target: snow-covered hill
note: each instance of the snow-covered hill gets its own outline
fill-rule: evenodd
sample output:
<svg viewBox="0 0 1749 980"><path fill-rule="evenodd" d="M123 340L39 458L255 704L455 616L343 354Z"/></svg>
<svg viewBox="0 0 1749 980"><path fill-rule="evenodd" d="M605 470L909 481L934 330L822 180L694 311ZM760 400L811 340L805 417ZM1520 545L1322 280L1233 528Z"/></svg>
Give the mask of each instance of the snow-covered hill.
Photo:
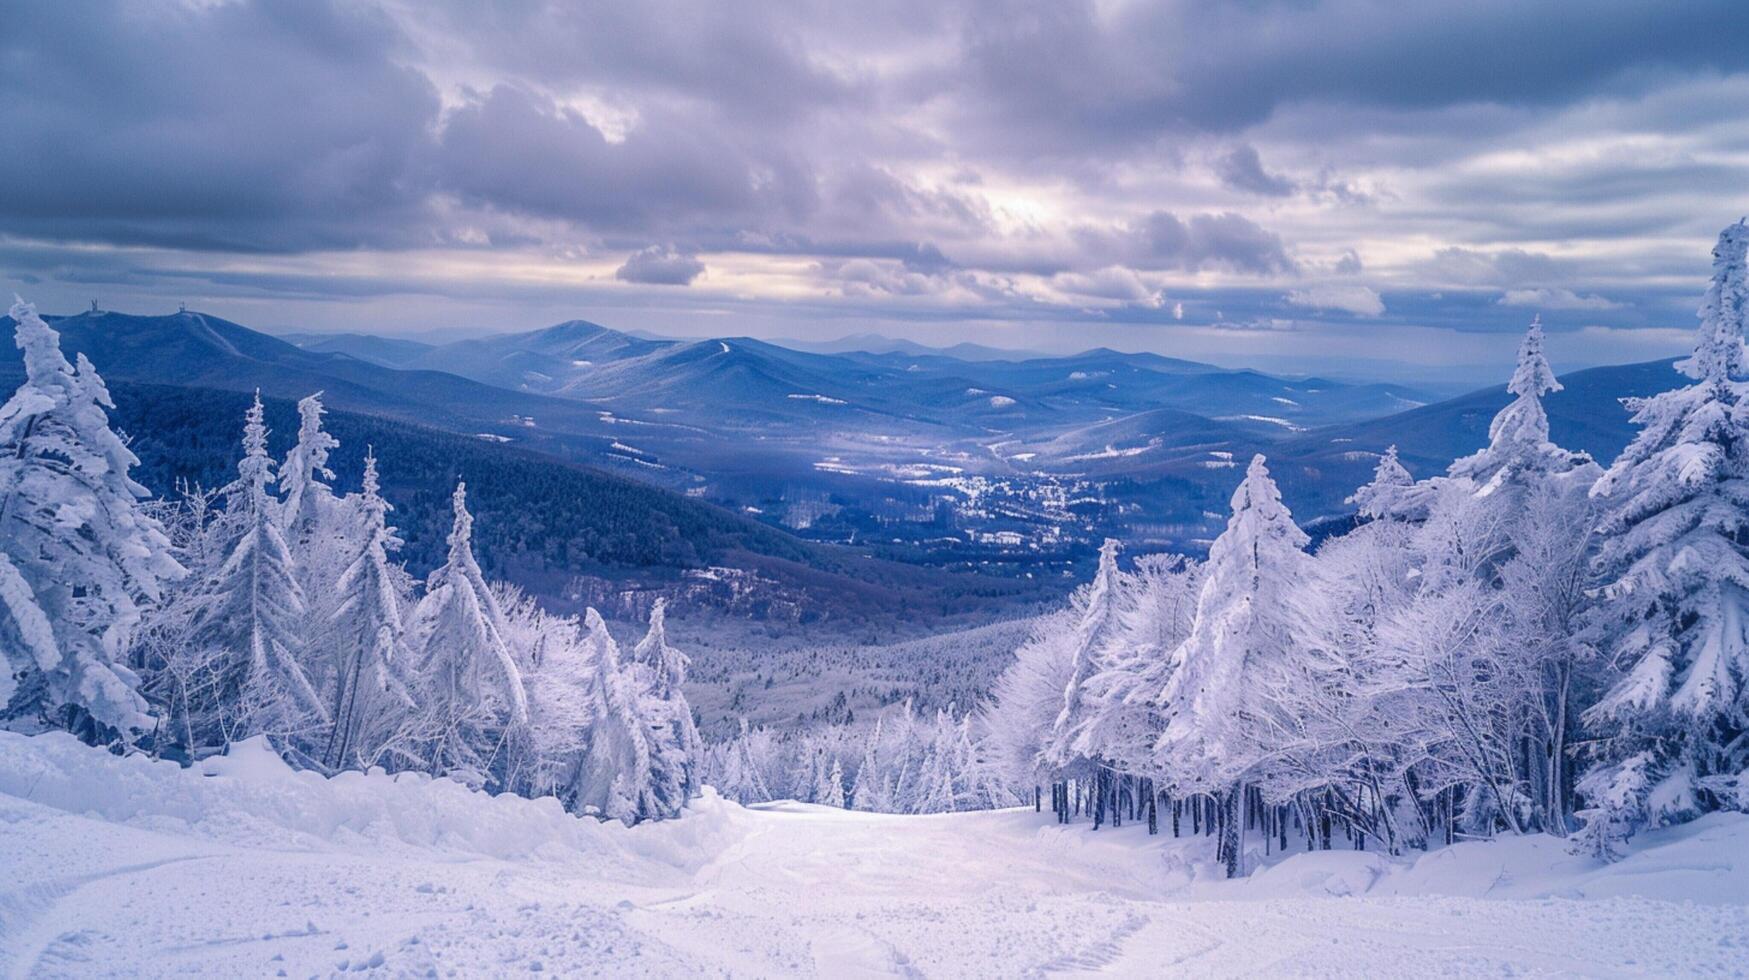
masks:
<svg viewBox="0 0 1749 980"><path fill-rule="evenodd" d="M1248 880L1219 881L1204 840L1147 839L1139 825L1093 833L1084 824L1061 828L1029 810L919 817L869 815L787 803L747 810L707 796L682 820L628 829L568 816L554 801L484 796L453 783L410 776L295 774L256 742L196 770L88 749L67 736L0 736L0 970L9 976L434 974L952 976L1006 976L1102 970L1121 975L1406 975L1474 974L1691 975L1740 971L1749 945L1749 817L1717 814L1679 829L1645 834L1627 859L1610 867L1568 855L1558 840L1530 838L1468 843L1407 860L1347 850L1279 856Z"/></svg>

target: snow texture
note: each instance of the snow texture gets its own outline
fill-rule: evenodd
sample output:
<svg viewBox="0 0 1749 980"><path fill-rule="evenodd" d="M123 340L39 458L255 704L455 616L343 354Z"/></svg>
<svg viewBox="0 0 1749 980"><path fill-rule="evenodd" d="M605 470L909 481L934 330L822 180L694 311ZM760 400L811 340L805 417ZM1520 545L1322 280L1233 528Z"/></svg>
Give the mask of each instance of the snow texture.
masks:
<svg viewBox="0 0 1749 980"><path fill-rule="evenodd" d="M555 800L492 796L421 775L293 772L257 740L191 768L101 752L64 735L0 735L0 820L7 828L8 879L0 892L0 973L11 976L505 975L1018 976L1098 971L1121 975L1728 975L1741 970L1749 938L1749 816L1720 814L1644 837L1615 865L1569 854L1559 840L1538 836L1465 843L1407 860L1345 850L1279 855L1248 879L1222 881L1207 839L1148 838L1140 824L1090 835L1084 827L1042 827L1029 809L916 817L878 815L786 802L748 810L706 794L683 819L628 827L567 815Z"/></svg>

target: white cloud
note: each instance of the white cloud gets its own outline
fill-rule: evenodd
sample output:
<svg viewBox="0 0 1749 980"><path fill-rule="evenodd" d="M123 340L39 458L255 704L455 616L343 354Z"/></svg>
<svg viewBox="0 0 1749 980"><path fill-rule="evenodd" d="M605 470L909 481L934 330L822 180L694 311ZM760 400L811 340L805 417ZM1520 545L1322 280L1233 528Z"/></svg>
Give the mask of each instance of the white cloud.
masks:
<svg viewBox="0 0 1749 980"><path fill-rule="evenodd" d="M1606 310L1619 308L1623 305L1594 294L1580 295L1569 289L1561 288L1538 288L1534 289L1515 289L1506 291L1498 302L1502 305L1532 307L1548 310Z"/></svg>
<svg viewBox="0 0 1749 980"><path fill-rule="evenodd" d="M1386 308L1379 294L1369 287L1358 285L1318 285L1302 290L1295 290L1286 295L1286 301L1292 305L1321 310L1333 310L1346 312L1360 316L1378 316L1385 312Z"/></svg>

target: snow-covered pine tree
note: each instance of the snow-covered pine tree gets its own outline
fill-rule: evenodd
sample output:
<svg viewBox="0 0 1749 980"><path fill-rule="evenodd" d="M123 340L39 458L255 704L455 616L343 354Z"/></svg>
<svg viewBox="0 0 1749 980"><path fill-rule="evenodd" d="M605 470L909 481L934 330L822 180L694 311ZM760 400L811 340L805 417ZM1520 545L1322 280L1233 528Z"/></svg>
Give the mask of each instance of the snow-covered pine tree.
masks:
<svg viewBox="0 0 1749 980"><path fill-rule="evenodd" d="M677 771L685 800L696 796L701 786L700 772L703 756L703 747L683 687L689 662L687 656L669 644L666 631L666 600L658 598L652 607L647 634L634 648L632 659L645 678L646 687L644 713L653 727L662 765Z"/></svg>
<svg viewBox="0 0 1749 980"><path fill-rule="evenodd" d="M1587 454L1565 450L1550 441L1549 421L1541 397L1562 390L1544 354L1544 333L1538 318L1528 328L1519 348L1516 368L1506 390L1517 397L1497 414L1490 424L1490 445L1451 464L1449 477L1473 489L1476 495L1504 497L1498 505L1511 511L1505 523L1508 527L1523 503L1522 496L1544 482L1580 471L1572 482L1589 486L1599 473Z"/></svg>
<svg viewBox="0 0 1749 980"><path fill-rule="evenodd" d="M1156 698L1170 674L1171 655L1189 634L1198 600L1199 566L1193 561L1173 555L1151 555L1138 559L1133 573L1127 577L1114 639L1107 644L1103 668L1084 683L1084 697L1090 708L1076 735L1073 750L1084 757L1097 757L1117 771L1139 776L1155 776L1153 744L1163 724Z"/></svg>
<svg viewBox="0 0 1749 980"><path fill-rule="evenodd" d="M1278 696L1293 682L1300 621L1297 593L1308 579L1307 536L1294 522L1260 454L1255 456L1233 498L1229 525L1210 548L1192 632L1175 653L1173 671L1161 696L1168 722L1155 747L1181 794L1220 794L1226 809L1222 850L1230 876L1241 869L1240 811L1245 785L1268 758L1279 719Z"/></svg>
<svg viewBox="0 0 1749 980"><path fill-rule="evenodd" d="M274 509L275 518L291 552L306 605L304 636L306 651L305 666L317 688L332 698L341 684L337 677L351 653L340 639L329 636L337 605L344 597L332 584L345 572L371 532L368 515L358 513L335 496L329 483L335 476L327 465L331 451L340 445L322 426L323 406L320 392L298 401L300 423L296 441L279 468L277 484L282 494Z"/></svg>
<svg viewBox="0 0 1749 980"><path fill-rule="evenodd" d="M341 574L332 591L340 598L329 619L329 633L338 656L330 708L332 725L321 755L327 769L370 768L392 751L408 762L417 749L411 690L412 651L407 642L403 616L408 602L401 572L390 563L390 557L403 543L386 519L392 506L381 497L374 453L366 452L361 493L353 505L364 543Z"/></svg>
<svg viewBox="0 0 1749 980"><path fill-rule="evenodd" d="M1120 542L1107 538L1102 545L1098 565L1085 608L1074 632L1068 677L1064 687L1061 706L1043 748L1044 761L1059 772L1085 774L1103 763L1098 758L1077 752L1077 745L1087 745L1095 741L1078 737L1082 728L1096 713L1097 705L1087 697L1086 683L1108 664L1107 649L1121 625L1119 610L1122 603L1122 592L1117 560Z"/></svg>
<svg viewBox="0 0 1749 980"><path fill-rule="evenodd" d="M338 503L328 482L335 477L327 465L330 452L340 444L322 426L323 406L320 391L298 401L300 424L296 442L280 467L279 482L282 500L279 510L279 523L288 541L297 549L308 547L317 536L332 528Z"/></svg>
<svg viewBox="0 0 1749 980"><path fill-rule="evenodd" d="M20 299L10 308L26 379L0 410L0 726L32 728L48 725L67 728L90 741L130 740L153 726L136 677L122 662L145 608L160 600L164 585L183 576L161 527L140 509L145 492L128 474L138 460L109 425L106 410L114 408L103 381L82 354L73 367L60 351L59 335Z"/></svg>
<svg viewBox="0 0 1749 980"><path fill-rule="evenodd" d="M305 602L296 578L295 561L274 517L275 502L268 488L275 480L274 463L268 453L263 407L258 392L244 420L243 457L238 465L238 478L220 492L227 503L218 530L224 558L198 585L203 599L190 636L190 649L211 652L212 678L201 704L192 710L188 727L197 741L189 750L208 750L250 735L267 733L281 740L283 750L327 720L326 710L302 663Z"/></svg>
<svg viewBox="0 0 1749 980"><path fill-rule="evenodd" d="M891 802L886 795L886 781L882 766L883 756L881 752L884 719L877 718L875 727L864 735L864 749L855 776L850 798L852 808L863 811L876 812L891 812Z"/></svg>
<svg viewBox="0 0 1749 980"><path fill-rule="evenodd" d="M503 615L478 566L471 547L472 515L467 511L465 484L458 483L452 498L454 517L446 562L429 575L425 594L416 607L408 627L409 643L417 659L420 682L414 696L421 709L427 739L423 749L425 764L434 774L450 774L482 784L499 780L528 724L527 699L520 671L505 641Z"/></svg>
<svg viewBox="0 0 1749 980"><path fill-rule="evenodd" d="M1604 583L1603 633L1606 652L1623 674L1584 718L1605 736L1603 760L1582 780L1581 793L1591 802L1582 839L1596 853L1612 853L1626 833L1678 821L1721 806L1749 807L1742 793L1749 764L1749 530L1749 411L1743 382L1745 318L1749 315L1749 225L1741 221L1723 230L1713 254L1713 277L1699 311L1701 323L1694 355L1677 366L1695 383L1630 403L1640 432L1593 488L1606 504L1597 568Z"/></svg>
<svg viewBox="0 0 1749 980"><path fill-rule="evenodd" d="M591 692L600 709L593 720L575 783L568 793L575 812L593 814L630 825L640 821L677 815L684 802L677 778L659 768L658 747L652 743L648 721L642 714L640 678L622 660L619 647L596 610L588 609L584 618L585 643L593 673Z"/></svg>
<svg viewBox="0 0 1749 980"><path fill-rule="evenodd" d="M840 808L846 808L843 773L840 760L834 755L828 765L823 765L820 770L820 779L814 794L814 802L822 805Z"/></svg>
<svg viewBox="0 0 1749 980"><path fill-rule="evenodd" d="M767 802L774 799L764 778L760 760L754 755L752 733L745 719L740 719L740 732L738 737L716 745L713 750L712 783L724 798L744 804Z"/></svg>
<svg viewBox="0 0 1749 980"><path fill-rule="evenodd" d="M1400 461L1397 445L1393 444L1381 455L1371 481L1357 490L1345 502L1355 505L1362 517L1373 519L1395 518L1405 520L1419 520L1425 517L1431 501L1431 494L1426 485L1418 484Z"/></svg>
<svg viewBox="0 0 1749 980"><path fill-rule="evenodd" d="M596 667L591 646L584 641L577 618L547 616L530 602L524 608L536 622L526 630L530 657L527 684L530 717L529 730L530 764L524 768L521 791L530 796L555 795L568 806L575 806L571 796L590 733L603 710L596 689Z"/></svg>

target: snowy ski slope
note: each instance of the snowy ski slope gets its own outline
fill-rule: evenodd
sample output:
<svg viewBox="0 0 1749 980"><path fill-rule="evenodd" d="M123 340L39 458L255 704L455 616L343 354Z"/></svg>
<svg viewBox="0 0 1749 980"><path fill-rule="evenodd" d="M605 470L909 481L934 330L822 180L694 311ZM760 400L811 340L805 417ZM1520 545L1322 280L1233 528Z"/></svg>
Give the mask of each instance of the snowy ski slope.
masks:
<svg viewBox="0 0 1749 980"><path fill-rule="evenodd" d="M1205 841L1148 840L1141 829L1059 828L1029 810L906 818L779 803L748 810L708 797L682 820L626 830L568 816L554 802L486 797L449 782L350 774L332 780L290 770L257 744L195 770L104 754L61 735L0 737L0 976L307 976L359 971L386 976L450 975L1023 976L1103 970L1125 976L1579 974L1597 976L1740 975L1749 954L1749 816L1721 815L1646 837L1626 861L1604 868L1545 838L1467 843L1412 860L1342 850L1274 859L1248 881L1216 880Z"/></svg>

